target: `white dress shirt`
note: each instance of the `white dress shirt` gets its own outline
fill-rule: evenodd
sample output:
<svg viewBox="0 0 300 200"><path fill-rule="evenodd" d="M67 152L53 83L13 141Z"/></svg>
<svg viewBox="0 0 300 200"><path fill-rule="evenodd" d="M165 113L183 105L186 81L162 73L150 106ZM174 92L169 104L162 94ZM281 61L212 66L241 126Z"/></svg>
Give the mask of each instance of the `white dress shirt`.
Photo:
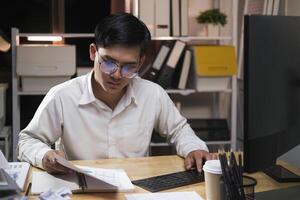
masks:
<svg viewBox="0 0 300 200"><path fill-rule="evenodd" d="M18 146L18 158L23 161L27 161L35 166L42 167L42 159L46 152L52 149L49 147L60 138L63 144L65 153L70 160L113 158L136 157L147 156L151 139L153 129L166 137L168 142L176 145L177 154L186 157L190 151L199 150L204 150L208 151L206 144L196 136L183 116L179 112L165 90L155 83L137 77L132 79L127 88L126 92L113 110L101 101L95 98L92 89L91 80L93 72L89 74L75 78L52 88L47 94L40 105L31 121L25 129L20 132Z"/></svg>

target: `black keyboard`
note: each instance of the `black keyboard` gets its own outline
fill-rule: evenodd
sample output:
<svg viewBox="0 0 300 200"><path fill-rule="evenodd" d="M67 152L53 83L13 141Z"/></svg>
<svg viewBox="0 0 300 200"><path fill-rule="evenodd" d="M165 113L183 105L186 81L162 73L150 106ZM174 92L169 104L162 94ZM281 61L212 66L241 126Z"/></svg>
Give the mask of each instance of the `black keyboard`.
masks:
<svg viewBox="0 0 300 200"><path fill-rule="evenodd" d="M184 171L173 173L157 176L138 180L132 181L132 183L142 188L151 192L156 192L160 191L174 188L187 185L203 182L204 180L204 175L195 170L187 170L189 171Z"/></svg>

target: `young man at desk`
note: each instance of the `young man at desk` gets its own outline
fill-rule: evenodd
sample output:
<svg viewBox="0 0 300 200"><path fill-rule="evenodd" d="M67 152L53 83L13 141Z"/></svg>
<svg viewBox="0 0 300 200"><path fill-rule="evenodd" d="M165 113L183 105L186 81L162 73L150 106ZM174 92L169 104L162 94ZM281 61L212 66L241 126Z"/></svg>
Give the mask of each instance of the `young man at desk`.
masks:
<svg viewBox="0 0 300 200"><path fill-rule="evenodd" d="M67 171L55 162L54 155L66 156L69 160L77 160L147 156L153 128L167 138L169 142L175 144L178 154L185 158L185 169L191 169L194 165L200 171L202 167L202 162L211 158L205 143L196 136L184 117L180 114L163 88L156 84L138 77L139 70L145 59L145 52L151 41L151 37L148 29L140 20L130 14L121 13L108 16L99 23L95 30L95 43L89 46L90 59L94 61L94 67L91 73L68 81L52 88L45 97L36 112L33 118L26 128L20 132L17 152L20 160L29 162L33 165L44 169L51 173L62 173ZM50 146L56 142L60 137L64 147L64 150L52 150Z"/></svg>

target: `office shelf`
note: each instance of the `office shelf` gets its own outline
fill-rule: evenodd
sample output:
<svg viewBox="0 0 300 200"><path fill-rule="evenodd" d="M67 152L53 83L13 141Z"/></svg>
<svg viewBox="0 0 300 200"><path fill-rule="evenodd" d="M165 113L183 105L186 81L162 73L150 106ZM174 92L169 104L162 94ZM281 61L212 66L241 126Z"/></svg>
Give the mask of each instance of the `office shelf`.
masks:
<svg viewBox="0 0 300 200"><path fill-rule="evenodd" d="M230 132L230 141L210 141L206 144L229 144L231 149L236 150L236 144L237 112L237 79L236 74L232 76L229 76L229 80L228 84L218 87L214 85L210 87L205 87L210 83L205 81L203 86L197 88L198 84L194 89L178 90L180 89L167 89L166 91L180 109L181 107L182 114L186 114L185 117L190 118L195 118L197 114L195 110L197 101L194 97L209 95L212 99L212 101L208 102L211 107L211 117L216 118L220 117L220 105L218 101L222 98L221 95L230 96L230 100L226 101L231 109L228 109L228 120ZM203 45L207 44L210 45L229 44L237 47L237 27L238 21L237 17L238 11L238 0L232 0L225 3L220 0L212 1L210 5L215 8L220 8L221 4L227 6L223 7L228 17L228 21L231 26L227 33L224 33L225 36L212 36L208 37L200 36L192 36L192 35L176 37L172 36L156 37L152 37L152 40L164 41L165 40L180 40L185 42L189 45ZM132 11L134 13L138 13L140 12L136 6L131 9L129 7L128 11ZM153 143L152 145L158 146L161 145L165 145L165 143ZM194 19L193 13L188 13L188 17ZM215 79L222 80L218 77L212 77ZM203 3L205 7L210 3ZM188 8L189 12L195 10ZM196 29L194 26L189 31ZM201 6L197 8L201 11ZM230 9L227 5L231 5ZM204 103L200 101L198 104ZM189 24L191 21L189 18ZM154 29L154 35L156 34ZM151 24L148 20L147 22Z"/></svg>
<svg viewBox="0 0 300 200"><path fill-rule="evenodd" d="M63 38L93 38L94 36L94 34L90 33L21 33L17 36L21 37L36 36L61 36Z"/></svg>
<svg viewBox="0 0 300 200"><path fill-rule="evenodd" d="M26 91L28 92L21 91L17 91L17 94L21 96L30 95L44 95L48 92L44 91L34 91L30 92Z"/></svg>
<svg viewBox="0 0 300 200"><path fill-rule="evenodd" d="M91 33L19 33L19 30L16 28L12 28L11 34L12 42L11 40L12 48L12 108L13 112L12 131L12 152L13 150L12 157L13 161L17 161L16 154L16 149L18 141L18 135L20 131L20 96L33 95L31 96L40 95L44 95L48 92L44 91L35 91L31 92L27 91L22 91L19 86L20 84L20 77L17 75L16 70L16 47L21 44L20 43L20 38L22 38L30 36L60 36L63 38L93 38L95 34Z"/></svg>
<svg viewBox="0 0 300 200"><path fill-rule="evenodd" d="M18 139L18 135L20 131L20 96L31 95L45 95L47 92L27 92L21 91L19 87L20 83L20 78L16 72L16 48L20 43L20 37L37 36L60 36L63 38L93 38L95 34L91 33L62 33L64 34L54 33L49 34L47 33L19 33L19 30L16 28L12 28L11 34L12 56L12 110L13 114L12 129L12 147L13 155L12 159L16 162L16 150ZM231 117L230 121L231 141L220 141L206 142L209 144L229 144L234 151L236 148L236 131L237 93L237 81L236 76L231 76L231 84L229 89L203 90L190 89L182 90L166 90L168 94L173 95L178 95L186 96L195 94L200 93L231 93ZM237 46L237 0L232 0L233 7L232 14L232 33L230 36L212 37L187 36L185 37L153 37L152 40L181 40L193 44L202 43L209 42L207 43L215 42L220 43L224 41L233 45ZM158 145L156 144L152 143L152 145Z"/></svg>
<svg viewBox="0 0 300 200"><path fill-rule="evenodd" d="M215 93L213 92L219 93L223 92L226 93L230 93L234 90L230 89L213 89L209 90L196 90L196 92L201 93Z"/></svg>
<svg viewBox="0 0 300 200"><path fill-rule="evenodd" d="M197 91L194 89L166 89L166 92L169 94L182 94L180 95L186 96L194 93Z"/></svg>
<svg viewBox="0 0 300 200"><path fill-rule="evenodd" d="M178 37L172 36L166 36L164 37L152 37L152 40L181 40L187 42L200 40L201 41L208 41L225 40L232 40L232 37L224 37L226 36L222 37L223 36L219 37L220 36L213 37L209 37L193 36L182 36Z"/></svg>

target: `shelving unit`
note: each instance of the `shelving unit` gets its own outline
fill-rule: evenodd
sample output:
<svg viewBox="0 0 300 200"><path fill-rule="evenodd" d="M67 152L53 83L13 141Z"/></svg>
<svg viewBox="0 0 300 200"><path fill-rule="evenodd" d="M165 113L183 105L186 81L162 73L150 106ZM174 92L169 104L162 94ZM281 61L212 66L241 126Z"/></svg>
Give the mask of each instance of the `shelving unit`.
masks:
<svg viewBox="0 0 300 200"><path fill-rule="evenodd" d="M213 110L212 113L218 112L216 108L218 108L218 102L214 101L219 98L218 97L219 94L224 93L230 94L231 98L230 105L231 108L230 113L230 122L229 126L230 130L230 141L211 141L205 142L209 145L220 145L225 144L230 145L230 149L236 150L237 146L237 85L237 76L230 76L231 82L229 88L225 89L207 89L209 90L203 89L199 90L195 89L179 90L166 90L172 99L172 95L181 95L185 97L183 98L188 98L189 95L201 94L203 93L207 94L211 94L216 97L212 103ZM193 45L194 44L221 44L226 40L226 44L230 44L236 47L236 53L237 51L237 29L238 21L237 17L238 11L238 0L232 0L225 3L231 3L231 9L228 13L232 18L230 34L229 36L220 36L208 37L196 36L174 37L170 36L164 37L153 37L152 40L171 40L178 39ZM152 146L164 146L169 145L166 143L152 143ZM221 0L211 0L214 6L220 5ZM213 116L217 116L214 113Z"/></svg>
<svg viewBox="0 0 300 200"><path fill-rule="evenodd" d="M12 130L12 157L13 161L17 161L16 153L16 149L18 141L18 135L20 131L20 96L31 95L45 95L47 92L24 92L19 88L20 82L20 78L16 72L16 48L20 43L20 37L37 36L60 36L64 38L91 38L95 35L91 33L79 34L70 33L66 34L54 34L24 33L20 33L17 28L12 28L11 36L12 52L12 109L13 113ZM185 96L197 93L221 93L219 92L231 93L231 141L217 141L207 142L207 144L230 144L232 149L236 150L236 123L237 107L236 109L237 101L237 80L236 76L231 76L231 88L224 90L213 90L197 91L196 89L176 90L167 90L167 93L172 94L179 94ZM156 40L176 40L178 39L186 42L197 41L218 41L229 40L232 44L236 46L236 28L237 27L233 26L233 32L232 37L200 37L196 36L188 37L155 37L151 39ZM155 145L166 145L165 144L152 144ZM237 3L233 6L237 8ZM232 1L236 2L236 0Z"/></svg>
<svg viewBox="0 0 300 200"><path fill-rule="evenodd" d="M29 33L20 33L18 29L16 28L12 28L11 34L12 56L12 109L13 113L12 128L12 157L13 161L17 161L16 153L16 149L18 141L18 135L20 131L20 96L31 95L33 96L38 95L44 95L47 93L43 91L37 92L26 92L22 91L20 87L19 88L20 82L20 77L17 75L16 70L16 47L21 44L20 43L20 38L24 37L33 36L60 36L63 38L93 38L95 34L91 33L84 33L80 34L76 33L61 34Z"/></svg>
<svg viewBox="0 0 300 200"><path fill-rule="evenodd" d="M237 77L235 76L231 76L231 84L229 89L211 90L202 90L200 91L196 89L188 89L184 90L174 89L169 89L165 91L171 96L172 99L172 95L181 95L185 98L190 95L197 94L209 94L216 95L213 97L215 97L211 107L213 108L212 113L219 113L218 108L219 107L218 103L218 97L216 97L222 93L226 93L231 94L231 98L230 105L231 109L230 114L230 122L229 126L230 130L230 140L226 141L206 141L207 146L208 145L230 145L230 149L236 150L237 141L236 140L236 136L237 118L236 120L237 112ZM167 146L170 144L166 143L151 143L151 146L156 147L160 147ZM218 114L213 114L213 116L218 116Z"/></svg>

